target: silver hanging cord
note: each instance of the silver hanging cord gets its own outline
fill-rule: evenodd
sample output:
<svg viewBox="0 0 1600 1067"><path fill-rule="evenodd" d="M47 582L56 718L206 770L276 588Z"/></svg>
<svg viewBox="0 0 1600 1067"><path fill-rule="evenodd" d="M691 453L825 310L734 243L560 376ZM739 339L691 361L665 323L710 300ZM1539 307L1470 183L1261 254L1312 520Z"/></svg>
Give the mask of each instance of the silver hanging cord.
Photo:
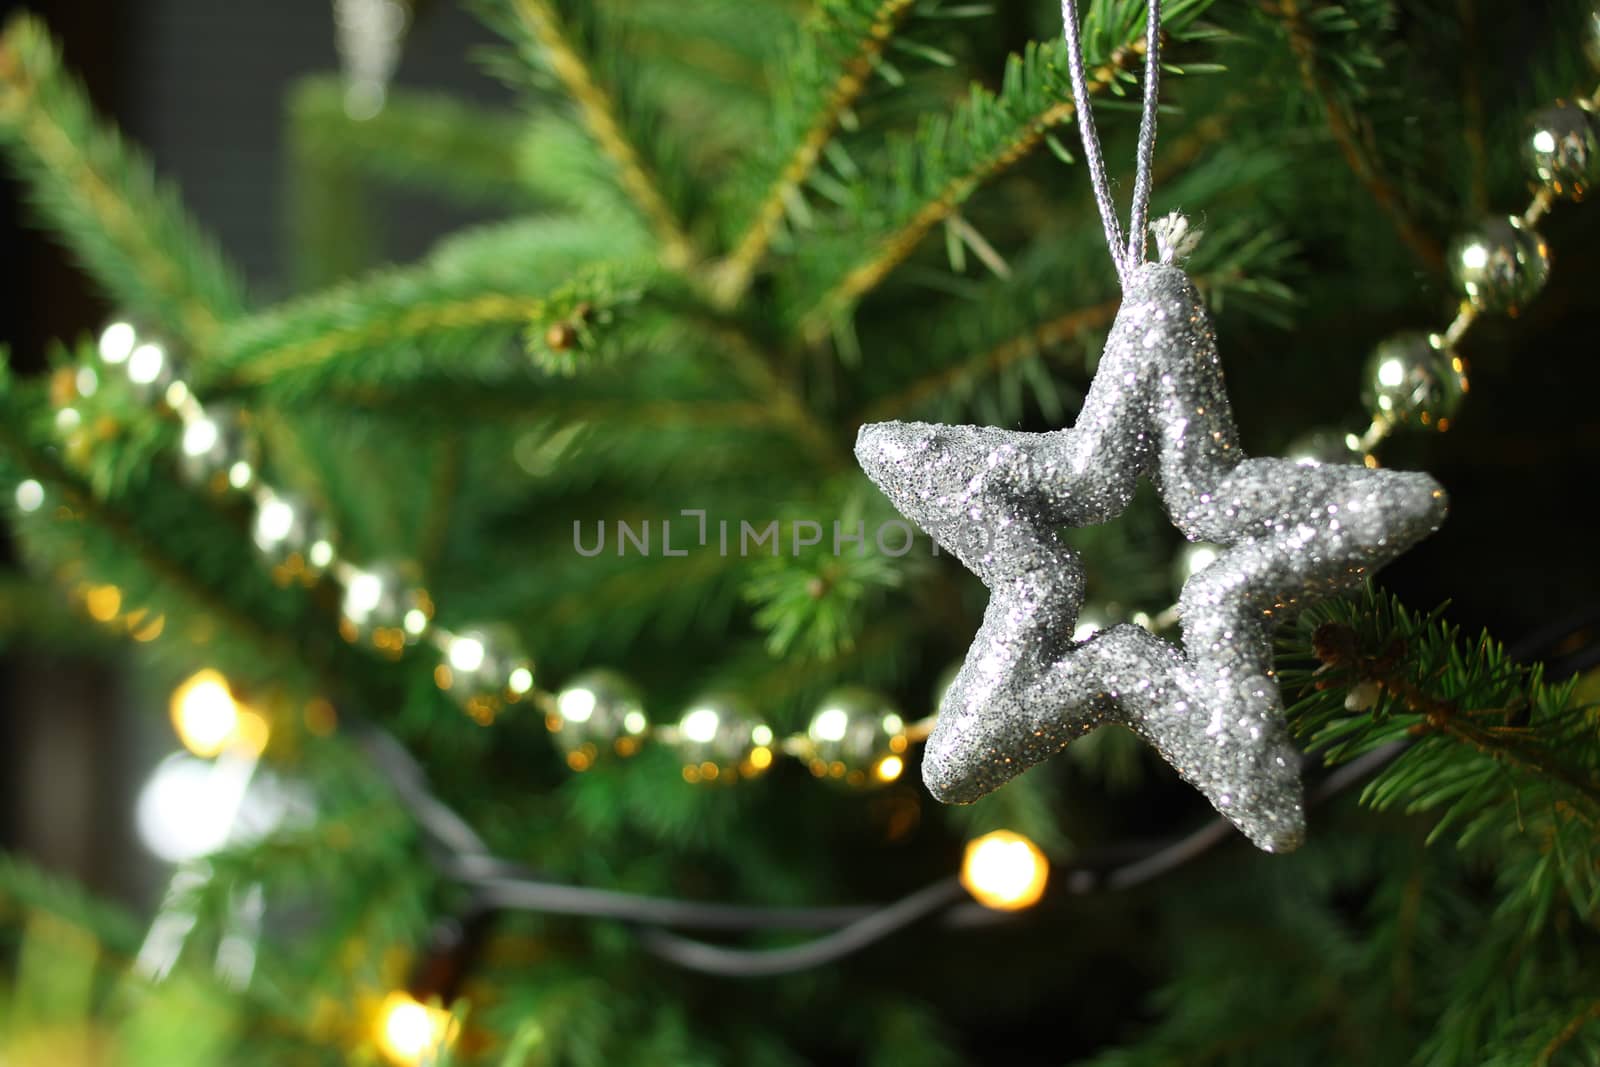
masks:
<svg viewBox="0 0 1600 1067"><path fill-rule="evenodd" d="M1095 124L1089 94L1076 0L1061 0L1070 78L1077 109L1078 123L1093 190L1113 263L1124 286L1133 272L1144 262L1158 109L1160 56L1160 0L1149 0L1146 33L1146 68L1129 237L1124 242Z"/></svg>

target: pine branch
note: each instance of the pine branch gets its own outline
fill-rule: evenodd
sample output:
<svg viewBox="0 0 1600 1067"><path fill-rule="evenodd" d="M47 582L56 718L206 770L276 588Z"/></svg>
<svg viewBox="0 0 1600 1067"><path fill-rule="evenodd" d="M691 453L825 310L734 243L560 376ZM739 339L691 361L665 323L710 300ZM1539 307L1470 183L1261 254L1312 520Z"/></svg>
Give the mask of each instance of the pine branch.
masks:
<svg viewBox="0 0 1600 1067"><path fill-rule="evenodd" d="M1363 793L1373 807L1437 812L1433 838L1453 829L1460 842L1492 844L1509 892L1507 904L1535 930L1545 922L1558 895L1566 896L1580 915L1591 918L1600 907L1600 747L1595 730L1596 709L1575 703L1573 685L1548 686L1539 667L1519 667L1488 637L1464 643L1456 629L1369 593L1357 603L1323 604L1303 614L1300 629L1317 670L1290 668L1281 672L1286 684L1308 694L1288 712L1297 729L1337 762L1400 740L1411 744Z"/></svg>
<svg viewBox="0 0 1600 1067"><path fill-rule="evenodd" d="M892 165L901 177L896 185L911 184L910 194L882 198L893 206L890 226L868 251L806 306L799 319L802 332L813 337L824 331L834 319L875 287L916 249L928 232L951 216L975 191L1027 157L1052 130L1071 121L1077 110L1057 61L1063 45L1030 46L1025 55L1009 61L1000 93L995 94L974 86L968 100L950 116L925 122L915 138L891 146ZM1103 64L1097 60L1088 85L1091 95L1101 95L1138 61L1144 46L1135 38L1112 51Z"/></svg>
<svg viewBox="0 0 1600 1067"><path fill-rule="evenodd" d="M1532 1067L1547 1067L1561 1050L1571 1044L1582 1030L1600 1018L1600 998L1592 1001L1566 1024L1562 1029L1539 1053Z"/></svg>
<svg viewBox="0 0 1600 1067"><path fill-rule="evenodd" d="M1322 106L1328 127L1347 165L1381 210L1390 220L1402 240L1421 263L1436 272L1443 268L1443 251L1439 244L1412 220L1399 193L1363 145L1351 115L1343 103L1337 99L1318 72L1318 47L1299 0L1262 0L1264 9L1282 21L1304 85Z"/></svg>
<svg viewBox="0 0 1600 1067"><path fill-rule="evenodd" d="M822 6L814 15L785 79L784 105L776 118L780 144L794 143L729 258L721 265L713 291L722 306L734 306L748 287L786 211L789 199L799 191L833 136L841 118L867 86L874 68L900 20L910 11L916 0L845 0ZM801 114L810 118L795 122Z"/></svg>
<svg viewBox="0 0 1600 1067"><path fill-rule="evenodd" d="M368 119L353 120L345 110L345 89L341 80L320 75L303 79L290 93L288 107L289 136L298 160L324 167L332 165L393 183L446 194L469 205L528 207L533 199L521 178L520 145L528 125L522 117L487 110L469 102L434 93L391 90L381 111Z"/></svg>
<svg viewBox="0 0 1600 1067"><path fill-rule="evenodd" d="M830 470L850 466L850 461L830 428L813 413L795 387L774 370L774 362L745 331L729 321L708 321L703 324L715 337L735 374L749 387L769 401L778 420L790 428Z"/></svg>
<svg viewBox="0 0 1600 1067"><path fill-rule="evenodd" d="M1104 328L1113 320L1121 302L1119 297L1092 306L1071 311L1040 324L1026 334L1002 343L963 362L944 367L912 382L903 390L875 402L858 416L857 422L868 423L897 418L972 381L992 376L1046 348L1072 341L1086 331Z"/></svg>
<svg viewBox="0 0 1600 1067"><path fill-rule="evenodd" d="M535 219L521 224L506 224L448 242L415 266L384 271L231 323L219 338L213 363L205 369L210 380L308 393L331 385L413 380L433 374L459 377L503 377L515 367L506 356L510 342L527 330L529 357L541 354L547 329L580 302L575 287L587 293L588 312L598 320L636 302L648 269L602 258L635 252L627 236L590 221Z"/></svg>
<svg viewBox="0 0 1600 1067"><path fill-rule="evenodd" d="M585 128L614 167L617 179L650 226L660 244L662 263L672 269L685 269L699 258L693 245L619 121L613 100L572 42L551 0L496 0L507 7L510 27L543 54L550 68L571 99Z"/></svg>
<svg viewBox="0 0 1600 1067"><path fill-rule="evenodd" d="M62 70L59 51L40 22L26 15L11 19L0 38L0 136L41 214L113 299L134 312L150 316L197 349L203 349L223 324L243 307L242 285L212 244L183 213L172 191L158 184L146 162L96 119L82 89Z"/></svg>
<svg viewBox="0 0 1600 1067"><path fill-rule="evenodd" d="M47 913L88 931L102 945L114 953L127 956L137 949L141 929L132 917L113 905L90 896L74 884L46 873L13 854L0 853L0 918L15 908L28 912Z"/></svg>
<svg viewBox="0 0 1600 1067"><path fill-rule="evenodd" d="M1101 330L1113 320L1120 303L1119 297L1058 311L1056 302L1036 294L1082 291L1095 295L1094 283L1081 279L1084 243L1069 233L1043 232L1016 260L1015 277L990 280L981 294L955 305L949 314L927 321L927 339L919 344L918 372L906 385L877 400L856 416L860 422L884 421L917 412L950 395L966 395L974 384L1000 377L1018 365L1029 370L1029 362L1047 350ZM1243 225L1229 225L1207 236L1187 266L1196 285L1215 310L1232 298L1259 316L1270 317L1292 298L1292 291L1278 279L1293 248L1280 234ZM1208 175L1199 170L1179 181L1170 190L1175 200L1184 203L1188 177L1204 183ZM1059 404L1036 386L1036 401L1052 417ZM1222 158L1218 163L1246 182L1246 169ZM952 343L947 349L938 344L944 337ZM976 352L965 356L957 345ZM1050 384L1042 373L1033 377ZM1098 245L1098 234L1089 243Z"/></svg>

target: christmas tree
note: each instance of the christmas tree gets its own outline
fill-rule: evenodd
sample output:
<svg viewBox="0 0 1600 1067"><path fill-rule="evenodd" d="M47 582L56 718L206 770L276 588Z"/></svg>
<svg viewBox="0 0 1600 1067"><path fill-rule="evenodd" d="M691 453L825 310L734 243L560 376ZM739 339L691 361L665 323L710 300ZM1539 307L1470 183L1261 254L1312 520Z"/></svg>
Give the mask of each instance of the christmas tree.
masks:
<svg viewBox="0 0 1600 1067"><path fill-rule="evenodd" d="M512 103L496 108L394 79L402 54L428 50L434 7L398 0L337 0L342 71L288 87L296 277L251 284L188 212L161 170L93 110L45 20L21 14L0 35L0 145L39 225L72 254L104 299L100 321L35 352L12 344L0 383L0 471L18 563L4 575L6 652L117 662L132 702L169 713L176 738L136 802L139 833L167 865L153 900L106 900L20 851L0 853L0 1060L8 1064L1287 1064L1579 1064L1600 1062L1600 729L1593 534L1580 506L1597 457L1591 320L1600 153L1600 14L1590 4L1498 5L1476 0L1168 0L1154 50L1139 0L1086 0L1076 49L1055 3L937 0L474 0L497 43L475 60ZM1048 752L981 745L989 763L1042 762L969 804L941 805L923 785L923 753L989 601L988 589L874 486L928 475L936 455L853 455L862 426L898 421L1054 432L1078 419L1122 302L1079 134L1093 106L1116 199L1128 196L1151 52L1162 70L1149 206L1164 258L1180 254L1213 325L1243 449L1346 477L1426 470L1451 497L1444 526L1364 587L1270 614L1282 725L1303 765L1306 838L1235 833L1227 794L1114 721ZM1109 523L1062 518L1085 587L1052 654L1194 634L1197 614L1180 593L1233 547L1187 541L1167 495L1147 480ZM470 207L477 217L413 260L389 261L378 195L395 188ZM995 670L981 640L968 669Z"/></svg>

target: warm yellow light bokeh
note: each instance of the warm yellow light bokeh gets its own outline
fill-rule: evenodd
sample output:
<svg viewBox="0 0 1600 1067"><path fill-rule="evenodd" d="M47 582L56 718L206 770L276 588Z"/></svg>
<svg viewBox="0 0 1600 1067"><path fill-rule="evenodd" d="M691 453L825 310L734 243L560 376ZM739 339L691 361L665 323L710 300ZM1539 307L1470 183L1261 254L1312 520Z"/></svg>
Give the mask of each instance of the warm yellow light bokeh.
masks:
<svg viewBox="0 0 1600 1067"><path fill-rule="evenodd" d="M961 875L961 884L980 904L998 910L1020 910L1033 905L1042 897L1048 878L1048 860L1032 841L1012 831L998 830L971 841L966 848Z"/></svg>
<svg viewBox="0 0 1600 1067"><path fill-rule="evenodd" d="M445 1009L421 1003L405 992L396 991L389 994L382 1003L377 1016L374 1036L378 1048L389 1061L402 1067L413 1067L434 1062L440 1052L454 1040L458 1029L457 1021Z"/></svg>
<svg viewBox="0 0 1600 1067"><path fill-rule="evenodd" d="M121 592L115 585L102 585L90 588L85 595L86 608L91 617L100 622L112 622L120 612L122 604Z"/></svg>
<svg viewBox="0 0 1600 1067"><path fill-rule="evenodd" d="M194 755L204 758L213 757L232 746L258 753L265 749L269 731L266 719L254 710L240 706L234 697L225 678L216 670L206 669L195 673L173 692L170 708L172 721L179 740Z"/></svg>

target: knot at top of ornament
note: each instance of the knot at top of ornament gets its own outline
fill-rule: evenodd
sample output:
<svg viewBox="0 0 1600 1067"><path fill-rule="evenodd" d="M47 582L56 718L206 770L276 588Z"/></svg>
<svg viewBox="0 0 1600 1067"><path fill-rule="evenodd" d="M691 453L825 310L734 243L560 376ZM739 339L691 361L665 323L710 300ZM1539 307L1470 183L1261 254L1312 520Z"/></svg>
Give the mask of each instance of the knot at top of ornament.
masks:
<svg viewBox="0 0 1600 1067"><path fill-rule="evenodd" d="M1185 260L1194 252L1204 235L1204 231L1191 226L1186 217L1178 212L1173 212L1151 223L1150 230L1156 242L1160 264L1173 267Z"/></svg>

